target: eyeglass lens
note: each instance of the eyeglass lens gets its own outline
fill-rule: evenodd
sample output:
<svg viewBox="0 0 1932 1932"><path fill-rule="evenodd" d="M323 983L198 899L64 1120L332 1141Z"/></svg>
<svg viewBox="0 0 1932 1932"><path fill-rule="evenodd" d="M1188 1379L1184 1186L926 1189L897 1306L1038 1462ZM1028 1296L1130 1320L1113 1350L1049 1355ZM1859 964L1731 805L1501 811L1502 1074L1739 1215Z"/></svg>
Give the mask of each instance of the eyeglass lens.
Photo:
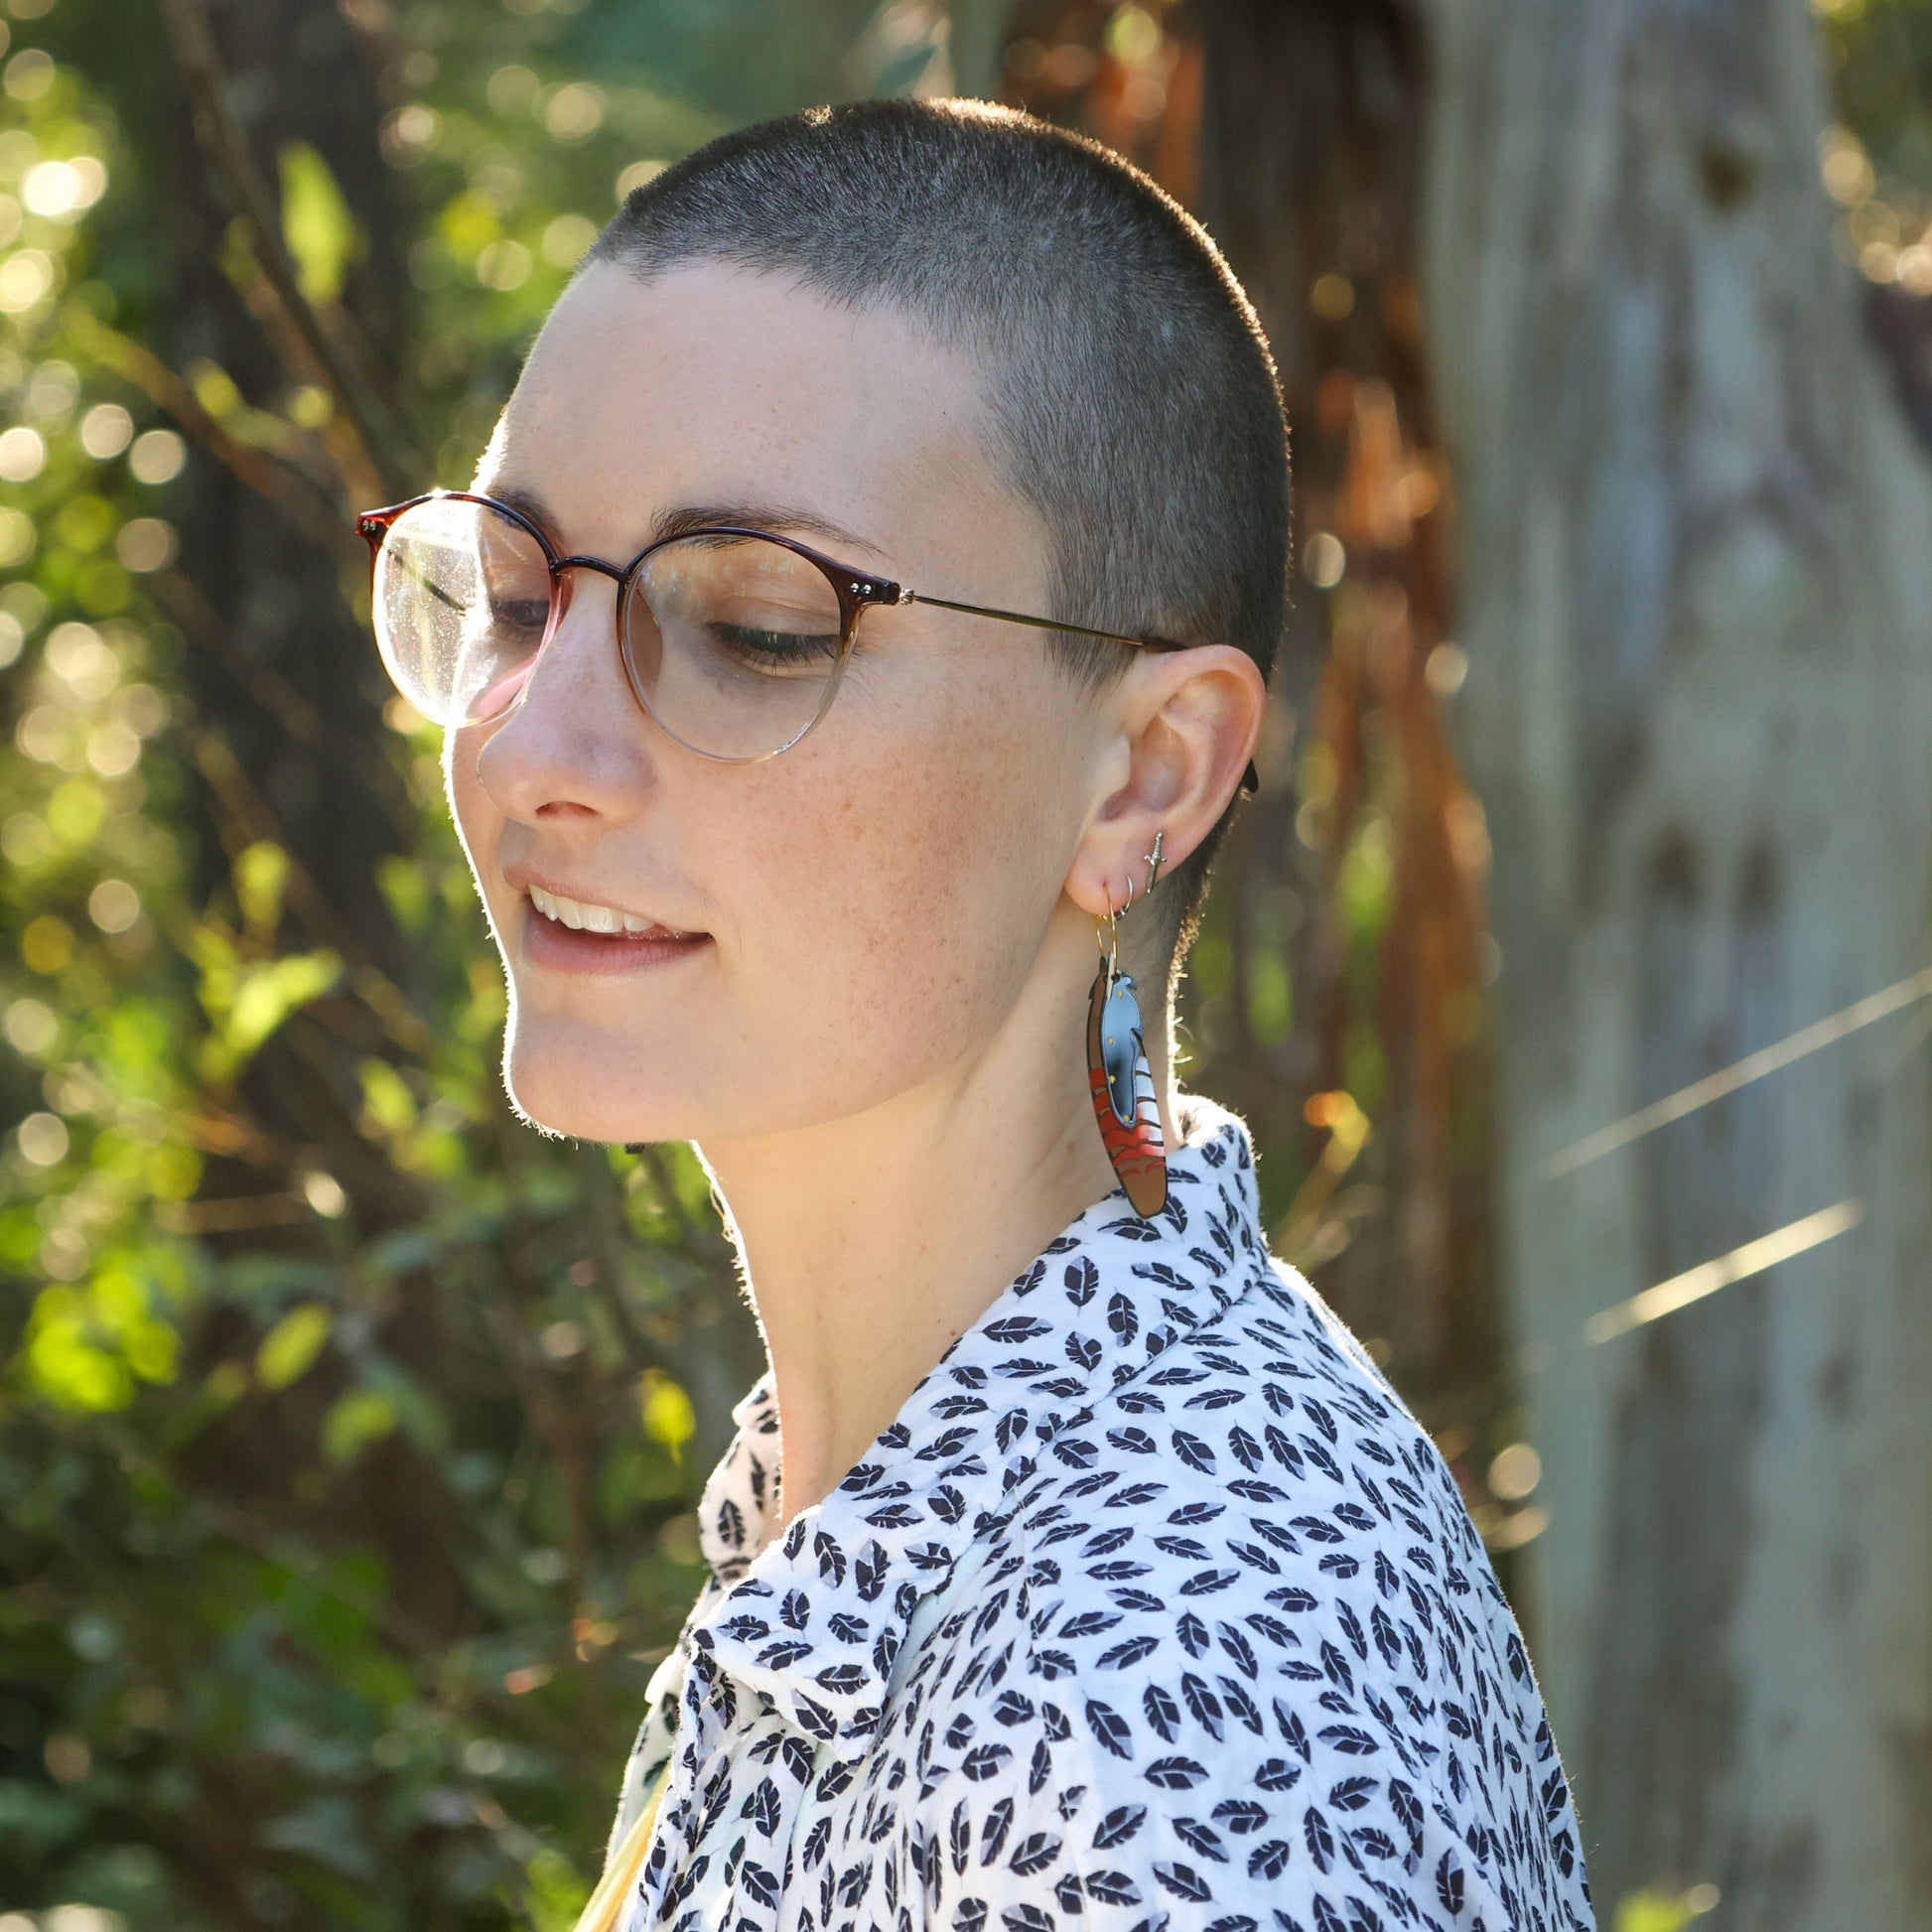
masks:
<svg viewBox="0 0 1932 1932"><path fill-rule="evenodd" d="M844 615L838 596L819 567L782 544L764 538L699 534L660 546L649 554L622 591L619 626L625 672L640 703L672 738L711 758L752 759L783 749L810 728L829 703L844 657ZM543 548L525 528L483 502L440 497L410 508L389 528L376 558L373 599L378 642L394 681L418 712L446 726L480 722L498 715L515 701L553 626L552 578Z"/></svg>

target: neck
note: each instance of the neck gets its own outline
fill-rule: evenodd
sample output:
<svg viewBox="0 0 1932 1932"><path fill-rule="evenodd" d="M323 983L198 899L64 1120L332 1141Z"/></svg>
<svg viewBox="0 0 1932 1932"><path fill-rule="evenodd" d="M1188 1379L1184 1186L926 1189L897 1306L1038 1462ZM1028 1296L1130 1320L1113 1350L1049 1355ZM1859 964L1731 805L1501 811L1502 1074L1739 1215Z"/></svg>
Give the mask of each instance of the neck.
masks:
<svg viewBox="0 0 1932 1932"><path fill-rule="evenodd" d="M1085 998L1093 967L1091 951L1049 972L1043 960L1007 1025L984 1048L872 1108L796 1131L703 1146L702 1154L726 1205L769 1355L780 1422L780 1525L825 1497L864 1454L942 1355L1063 1228L1117 1184L1094 1122L1084 1055ZM1168 1145L1174 1145L1165 1019L1148 1001L1149 1051Z"/></svg>

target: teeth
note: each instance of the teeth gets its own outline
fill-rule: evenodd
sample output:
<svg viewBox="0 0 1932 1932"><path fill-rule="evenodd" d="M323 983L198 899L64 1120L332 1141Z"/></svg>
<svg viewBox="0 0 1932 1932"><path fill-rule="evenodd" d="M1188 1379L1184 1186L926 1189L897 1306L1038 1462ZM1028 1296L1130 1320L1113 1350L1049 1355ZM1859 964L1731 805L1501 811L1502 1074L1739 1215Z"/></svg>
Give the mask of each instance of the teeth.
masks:
<svg viewBox="0 0 1932 1932"><path fill-rule="evenodd" d="M576 929L608 934L659 931L678 937L658 922L604 905L579 901L533 885L529 889L529 896L535 908L546 917Z"/></svg>

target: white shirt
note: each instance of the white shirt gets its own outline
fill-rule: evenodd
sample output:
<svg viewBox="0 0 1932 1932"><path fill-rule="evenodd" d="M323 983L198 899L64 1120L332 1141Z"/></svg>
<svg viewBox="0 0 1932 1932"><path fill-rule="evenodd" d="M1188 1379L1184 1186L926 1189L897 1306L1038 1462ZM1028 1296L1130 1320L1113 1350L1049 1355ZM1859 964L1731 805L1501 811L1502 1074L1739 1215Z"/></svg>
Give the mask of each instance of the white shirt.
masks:
<svg viewBox="0 0 1932 1932"><path fill-rule="evenodd" d="M841 1487L772 1536L778 1426L767 1377L738 1407L739 1436L705 1489L699 1529L711 1577L651 1691L613 1835L615 1846L670 1765L647 1856L621 1926L826 1932L1367 1932L1403 1926L1469 1932L1569 1932L1593 1925L1576 1819L1527 1654L1450 1475L1425 1433L1314 1291L1267 1253L1246 1126L1210 1101L1187 1096L1164 1213L1142 1222L1118 1191L1083 1212L950 1349Z"/></svg>

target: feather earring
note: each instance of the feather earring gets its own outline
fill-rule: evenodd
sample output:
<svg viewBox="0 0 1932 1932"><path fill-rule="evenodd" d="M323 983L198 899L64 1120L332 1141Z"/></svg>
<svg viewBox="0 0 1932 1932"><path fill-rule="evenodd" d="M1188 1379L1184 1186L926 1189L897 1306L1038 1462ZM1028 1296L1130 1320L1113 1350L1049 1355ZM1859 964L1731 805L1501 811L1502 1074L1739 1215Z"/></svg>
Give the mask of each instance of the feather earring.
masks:
<svg viewBox="0 0 1932 1932"><path fill-rule="evenodd" d="M1105 1150L1132 1207L1145 1219L1158 1214L1166 1204L1168 1188L1166 1153L1159 1106L1146 1048L1135 979L1117 969L1118 917L1110 901L1104 931L1096 924L1102 956L1090 994L1086 1038L1091 1098ZM1161 865L1160 833L1150 856L1150 892ZM1128 907L1134 896L1130 880Z"/></svg>

